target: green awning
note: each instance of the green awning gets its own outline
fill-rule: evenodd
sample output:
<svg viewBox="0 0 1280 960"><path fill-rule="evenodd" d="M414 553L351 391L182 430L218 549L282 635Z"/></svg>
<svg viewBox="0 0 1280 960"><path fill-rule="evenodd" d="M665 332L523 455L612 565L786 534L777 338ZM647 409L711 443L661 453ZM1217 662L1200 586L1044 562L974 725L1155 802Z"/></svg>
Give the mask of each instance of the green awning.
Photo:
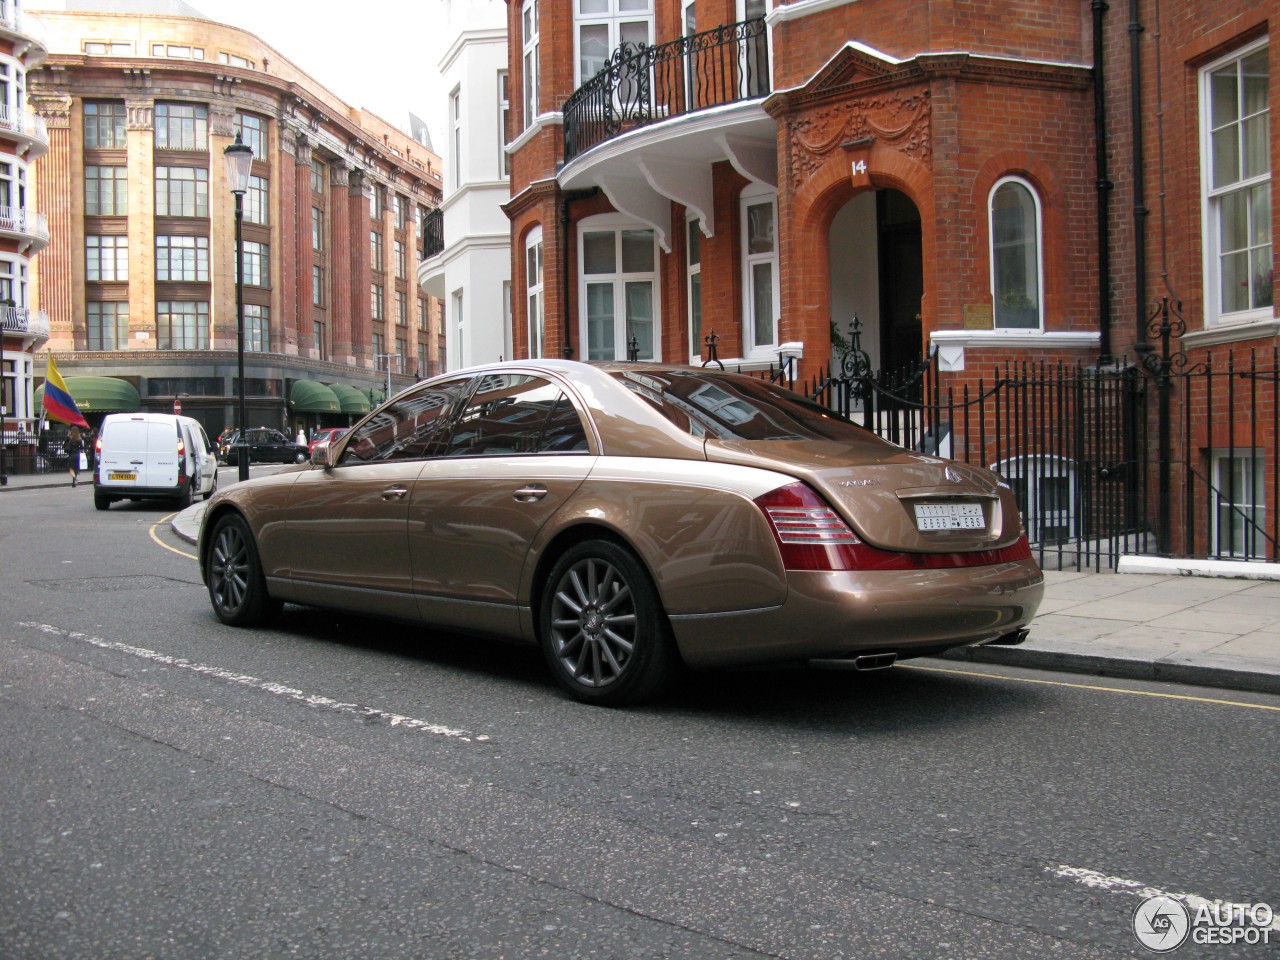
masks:
<svg viewBox="0 0 1280 960"><path fill-rule="evenodd" d="M357 388L343 384L332 384L328 387L338 398L343 413L364 415L370 411L370 400Z"/></svg>
<svg viewBox="0 0 1280 960"><path fill-rule="evenodd" d="M342 409L338 396L327 386L317 381L302 379L294 382L290 392L290 401L295 413L339 413Z"/></svg>
<svg viewBox="0 0 1280 960"><path fill-rule="evenodd" d="M68 390L81 413L134 412L142 410L139 392L131 383L115 377L93 376L66 376L65 381ZM44 389L42 384L35 392L34 404L37 409L41 408Z"/></svg>

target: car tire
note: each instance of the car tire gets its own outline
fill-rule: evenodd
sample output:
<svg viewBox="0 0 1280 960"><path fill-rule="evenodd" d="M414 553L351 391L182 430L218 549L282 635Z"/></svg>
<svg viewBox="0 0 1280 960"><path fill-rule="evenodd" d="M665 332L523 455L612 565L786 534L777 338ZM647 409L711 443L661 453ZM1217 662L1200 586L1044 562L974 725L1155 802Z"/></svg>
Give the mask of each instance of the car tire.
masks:
<svg viewBox="0 0 1280 960"><path fill-rule="evenodd" d="M304 452L300 451L295 454L294 462L298 464L302 464L306 462L309 456Z"/></svg>
<svg viewBox="0 0 1280 960"><path fill-rule="evenodd" d="M191 505L192 499L192 484L189 482L181 485L178 493L174 499L177 510L182 510Z"/></svg>
<svg viewBox="0 0 1280 960"><path fill-rule="evenodd" d="M248 525L239 514L228 513L217 520L212 531L206 562L206 581L212 606L219 620L231 626L254 626L266 624L279 610L283 603L269 596L258 552Z"/></svg>
<svg viewBox="0 0 1280 960"><path fill-rule="evenodd" d="M94 505L97 510L103 511L108 510L114 498L96 493L94 495Z"/></svg>
<svg viewBox="0 0 1280 960"><path fill-rule="evenodd" d="M679 661L670 626L650 576L633 553L610 540L590 540L571 546L550 570L540 605L540 637L543 650L557 682L579 701L606 706L633 704L659 696L675 674Z"/></svg>

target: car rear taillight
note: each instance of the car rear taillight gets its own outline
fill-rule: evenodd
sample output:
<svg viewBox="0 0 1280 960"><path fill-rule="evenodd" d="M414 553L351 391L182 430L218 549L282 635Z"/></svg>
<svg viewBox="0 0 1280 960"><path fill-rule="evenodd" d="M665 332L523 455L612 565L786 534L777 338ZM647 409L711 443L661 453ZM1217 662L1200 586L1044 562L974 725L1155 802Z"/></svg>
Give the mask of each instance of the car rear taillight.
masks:
<svg viewBox="0 0 1280 960"><path fill-rule="evenodd" d="M935 569L980 566L1030 559L1031 553L1026 535L1010 546L988 550L940 553L914 553L884 550L863 542L837 512L814 490L801 481L776 489L754 500L771 524L786 569L823 571Z"/></svg>

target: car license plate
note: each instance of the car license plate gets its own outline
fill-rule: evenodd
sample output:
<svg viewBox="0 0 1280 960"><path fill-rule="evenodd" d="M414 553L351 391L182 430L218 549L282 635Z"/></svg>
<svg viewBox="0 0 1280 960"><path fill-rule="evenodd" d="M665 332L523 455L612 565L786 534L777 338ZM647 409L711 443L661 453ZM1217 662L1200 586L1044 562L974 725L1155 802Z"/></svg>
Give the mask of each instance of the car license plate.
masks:
<svg viewBox="0 0 1280 960"><path fill-rule="evenodd" d="M133 481L136 479L136 475L132 473L116 472L109 473L109 480L129 481Z"/></svg>
<svg viewBox="0 0 1280 960"><path fill-rule="evenodd" d="M916 503L914 507L918 529L922 531L945 530L984 529L986 525L983 509L981 503Z"/></svg>

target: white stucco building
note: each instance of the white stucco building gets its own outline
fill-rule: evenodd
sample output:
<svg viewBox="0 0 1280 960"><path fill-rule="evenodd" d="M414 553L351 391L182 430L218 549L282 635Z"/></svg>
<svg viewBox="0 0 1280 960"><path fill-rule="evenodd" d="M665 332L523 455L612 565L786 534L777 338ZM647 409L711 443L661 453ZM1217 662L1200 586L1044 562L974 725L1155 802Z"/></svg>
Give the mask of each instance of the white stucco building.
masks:
<svg viewBox="0 0 1280 960"><path fill-rule="evenodd" d="M449 41L439 65L447 100L446 142L440 146L445 169L443 202L426 223L426 258L417 271L421 290L443 300L447 369L454 369L511 357L510 314L510 223L500 206L510 198L505 133L510 94L507 65L506 4L500 0L444 0Z"/></svg>

